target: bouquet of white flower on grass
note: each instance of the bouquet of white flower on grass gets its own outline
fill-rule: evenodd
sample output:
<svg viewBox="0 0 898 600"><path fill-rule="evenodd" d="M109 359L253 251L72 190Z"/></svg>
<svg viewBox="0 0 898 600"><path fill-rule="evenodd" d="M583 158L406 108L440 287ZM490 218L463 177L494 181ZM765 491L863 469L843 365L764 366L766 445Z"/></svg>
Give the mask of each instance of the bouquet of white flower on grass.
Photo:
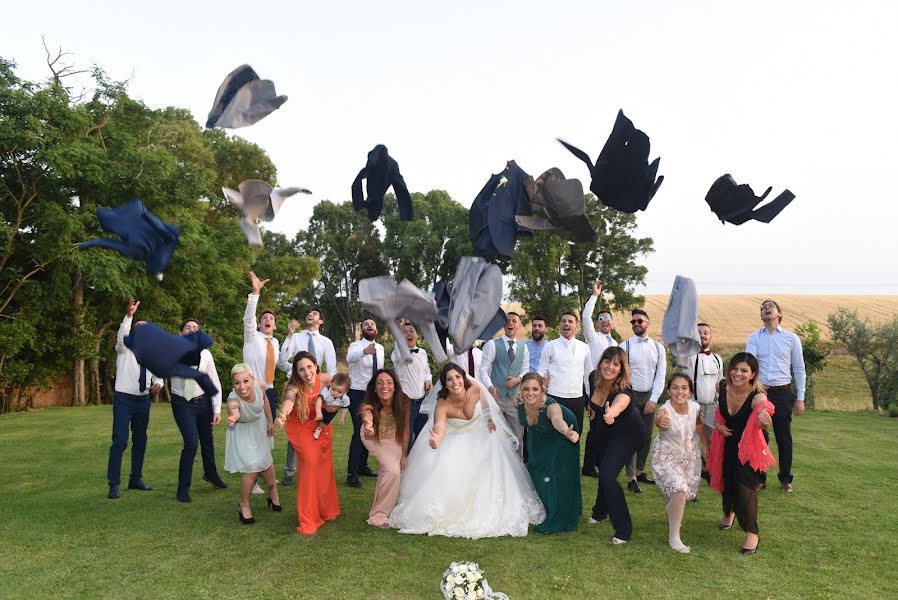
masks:
<svg viewBox="0 0 898 600"><path fill-rule="evenodd" d="M482 599L503 600L509 600L507 595L492 591L483 574L484 573L477 563L469 562L453 562L444 573L441 582L440 588L446 600L478 600Z"/></svg>

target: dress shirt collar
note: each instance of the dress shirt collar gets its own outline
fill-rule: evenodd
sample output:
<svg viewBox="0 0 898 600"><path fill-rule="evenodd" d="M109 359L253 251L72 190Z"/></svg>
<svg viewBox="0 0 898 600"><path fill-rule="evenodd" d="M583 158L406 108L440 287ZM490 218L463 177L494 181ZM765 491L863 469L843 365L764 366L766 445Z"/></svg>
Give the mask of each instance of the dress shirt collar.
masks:
<svg viewBox="0 0 898 600"><path fill-rule="evenodd" d="M503 341L503 343L507 348L509 340L515 344L518 343L516 339L509 338L508 336L503 334L502 338L501 338Z"/></svg>

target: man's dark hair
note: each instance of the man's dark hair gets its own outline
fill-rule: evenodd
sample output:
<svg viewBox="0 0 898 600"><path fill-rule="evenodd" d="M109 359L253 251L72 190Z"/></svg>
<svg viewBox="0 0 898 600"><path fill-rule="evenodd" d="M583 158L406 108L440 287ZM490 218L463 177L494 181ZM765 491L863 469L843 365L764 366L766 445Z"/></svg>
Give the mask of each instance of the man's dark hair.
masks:
<svg viewBox="0 0 898 600"><path fill-rule="evenodd" d="M649 319L648 315L644 310L640 308L636 308L631 311L631 316L641 315L645 317L647 320Z"/></svg>
<svg viewBox="0 0 898 600"><path fill-rule="evenodd" d="M536 321L543 321L543 323L547 325L547 321L546 318L541 315L536 315L531 318L531 324Z"/></svg>
<svg viewBox="0 0 898 600"><path fill-rule="evenodd" d="M702 322L701 322L697 324L697 327L702 327L702 326L712 329L710 325L706 323Z"/></svg>
<svg viewBox="0 0 898 600"><path fill-rule="evenodd" d="M560 316L559 320L565 316L572 316L579 325L579 319L577 315L573 312L569 311L564 311Z"/></svg>
<svg viewBox="0 0 898 600"><path fill-rule="evenodd" d="M275 319L276 320L277 319L277 315L271 310L266 309L262 311L259 317L261 319L266 314L271 314Z"/></svg>

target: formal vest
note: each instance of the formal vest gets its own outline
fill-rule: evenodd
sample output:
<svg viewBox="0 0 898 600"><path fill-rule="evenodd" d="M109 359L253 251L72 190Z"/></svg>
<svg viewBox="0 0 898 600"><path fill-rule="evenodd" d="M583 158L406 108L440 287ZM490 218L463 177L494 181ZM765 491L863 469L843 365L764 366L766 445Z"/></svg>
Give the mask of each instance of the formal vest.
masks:
<svg viewBox="0 0 898 600"><path fill-rule="evenodd" d="M505 338L500 338L493 340L496 352L491 368L491 380L492 384L496 389L499 397L517 396L519 385L509 389L505 385L506 380L510 373L514 373L516 377L520 373L523 360L523 352L522 343L516 341L515 346L515 357L514 361L509 361L508 354L508 348Z"/></svg>

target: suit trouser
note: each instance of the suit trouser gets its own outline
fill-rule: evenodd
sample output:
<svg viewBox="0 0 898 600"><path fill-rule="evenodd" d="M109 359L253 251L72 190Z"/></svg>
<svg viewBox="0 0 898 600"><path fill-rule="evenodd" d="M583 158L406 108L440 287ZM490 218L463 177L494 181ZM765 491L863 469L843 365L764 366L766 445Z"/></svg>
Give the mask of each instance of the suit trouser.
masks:
<svg viewBox="0 0 898 600"><path fill-rule="evenodd" d="M782 390L774 391L768 391L767 395L770 402L774 405L775 411L772 417L772 422L774 433L778 448L779 478L780 483L791 483L793 479L792 471L793 451L793 443L791 431L792 412L795 403L792 393L791 386Z"/></svg>
<svg viewBox="0 0 898 600"><path fill-rule="evenodd" d="M367 467L369 451L363 445L360 432L362 424L362 420L359 414L359 409L364 399L366 392L362 390L349 389L348 392L350 400L350 413L352 420L354 430L350 444L347 469L348 475L357 475L359 470Z"/></svg>
<svg viewBox="0 0 898 600"><path fill-rule="evenodd" d="M410 435L408 445L409 451L426 423L429 415L420 412L423 398L419 399L410 399L411 412L410 421L412 428L412 435Z"/></svg>
<svg viewBox="0 0 898 600"><path fill-rule="evenodd" d="M518 441L518 446L517 450L520 457L523 457L524 429L520 422L515 395L510 395L504 396L500 395L497 403L502 414L509 426L512 432Z"/></svg>
<svg viewBox="0 0 898 600"><path fill-rule="evenodd" d="M655 414L645 414L644 410L651 396L652 391L641 392L633 391L633 401L639 412L643 421L643 441L636 451L633 455L627 466L627 473L628 477L634 476L637 471L644 472L647 459L650 447L654 424Z"/></svg>
<svg viewBox="0 0 898 600"><path fill-rule="evenodd" d="M107 477L109 485L121 485L121 468L122 456L127 447L129 426L131 431L132 446L131 457L131 468L129 483L140 481L142 477L142 469L147 441L147 434L150 412L150 395L137 396L115 391L113 405L113 416L112 443L110 449L107 470Z"/></svg>
<svg viewBox="0 0 898 600"><path fill-rule="evenodd" d="M181 396L172 394L171 405L174 418L182 436L184 443L180 458L177 496L188 494L191 485L193 465L197 449L200 448L203 464L204 475L213 480L219 477L215 461L214 448L214 439L211 421L213 417L212 402L208 396L204 395L189 401Z"/></svg>

